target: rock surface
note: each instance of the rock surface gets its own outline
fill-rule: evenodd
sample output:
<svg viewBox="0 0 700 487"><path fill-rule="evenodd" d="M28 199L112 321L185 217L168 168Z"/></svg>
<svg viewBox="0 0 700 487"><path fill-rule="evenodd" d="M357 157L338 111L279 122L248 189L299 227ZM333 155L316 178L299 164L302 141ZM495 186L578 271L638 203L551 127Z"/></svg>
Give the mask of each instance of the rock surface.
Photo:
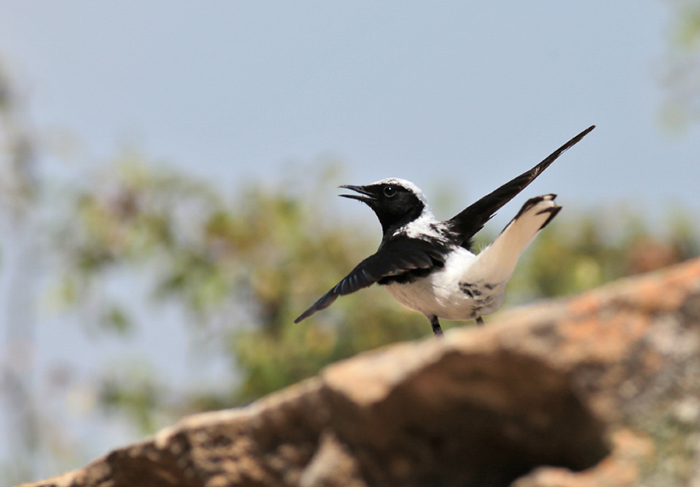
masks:
<svg viewBox="0 0 700 487"><path fill-rule="evenodd" d="M243 486L359 487L370 486L512 486L518 487L679 485L700 487L700 259L663 271L614 283L569 300L549 302L506 313L482 328L468 327L448 331L443 339L427 338L421 342L400 344L330 366L317 377L260 400L246 408L191 416L144 442L113 451L80 470L29 485L36 487Z"/></svg>

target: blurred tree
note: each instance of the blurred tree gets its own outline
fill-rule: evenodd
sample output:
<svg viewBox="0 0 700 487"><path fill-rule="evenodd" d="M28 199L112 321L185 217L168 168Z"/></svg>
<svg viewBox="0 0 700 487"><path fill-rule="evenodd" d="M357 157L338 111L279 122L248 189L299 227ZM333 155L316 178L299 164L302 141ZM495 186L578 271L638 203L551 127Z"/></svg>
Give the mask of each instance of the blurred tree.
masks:
<svg viewBox="0 0 700 487"><path fill-rule="evenodd" d="M684 128L690 123L700 119L700 0L677 0L670 3L672 8L673 24L670 30L670 39L665 60L666 65L661 80L661 84L665 94L665 99L661 113L662 119L669 128L677 130Z"/></svg>
<svg viewBox="0 0 700 487"><path fill-rule="evenodd" d="M36 296L41 255L41 240L36 238L38 219L37 183L35 178L36 154L34 137L26 119L22 96L10 82L8 75L0 64L0 224L2 228L2 244L4 282L3 311L0 317L6 330L5 340L0 357L0 388L3 402L6 406L6 427L16 458L5 467L9 480L27 478L32 472L32 466L36 459L39 441L37 408L31 386L32 378L36 320L33 303Z"/></svg>
<svg viewBox="0 0 700 487"><path fill-rule="evenodd" d="M364 232L354 228L328 226L329 217L323 213L330 179L322 170L314 171L320 178L281 182L276 188L251 187L239 200L229 206L202 183L193 183L191 178L150 170L132 154L104 179L105 185L95 185L75 195L74 213L79 218L66 220L57 237L64 261L63 296L77 305L89 301L96 284L115 267L136 264L135 268L154 274L153 297L183 303L193 322L203 325L217 323L218 333L243 373L241 388L221 403L228 405L239 404L316 373L324 365L366 349L394 341L423 336L427 329L422 317L404 313L375 290L345 299L317 319L294 326L293 319L316 297L336 283L336 279L372 251ZM129 322L124 306L108 301L110 306L103 306L104 324L119 329ZM290 194L285 188L295 188L299 195Z"/></svg>

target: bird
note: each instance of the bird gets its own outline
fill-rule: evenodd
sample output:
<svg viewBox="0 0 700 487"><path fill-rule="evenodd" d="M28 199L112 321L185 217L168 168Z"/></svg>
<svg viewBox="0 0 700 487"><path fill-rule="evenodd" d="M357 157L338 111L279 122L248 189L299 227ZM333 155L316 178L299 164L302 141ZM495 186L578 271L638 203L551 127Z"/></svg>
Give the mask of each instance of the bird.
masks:
<svg viewBox="0 0 700 487"><path fill-rule="evenodd" d="M443 334L439 319L463 321L475 320L478 326L484 324L483 317L497 310L504 302L506 285L513 273L521 253L534 238L562 209L555 201L556 194L546 194L528 199L515 216L492 242L477 254L473 254L473 238L496 213L502 207L523 190L563 153L579 142L594 129L593 124L571 139L535 166L475 202L449 220L441 221L436 219L423 192L414 184L404 179L388 178L363 186L345 185L339 187L355 193L339 195L363 202L374 211L382 227L383 236L377 252L360 262L352 271L297 318L297 323L330 306L338 297L350 294L376 283L386 288L399 303L423 314L429 321L436 336Z"/></svg>

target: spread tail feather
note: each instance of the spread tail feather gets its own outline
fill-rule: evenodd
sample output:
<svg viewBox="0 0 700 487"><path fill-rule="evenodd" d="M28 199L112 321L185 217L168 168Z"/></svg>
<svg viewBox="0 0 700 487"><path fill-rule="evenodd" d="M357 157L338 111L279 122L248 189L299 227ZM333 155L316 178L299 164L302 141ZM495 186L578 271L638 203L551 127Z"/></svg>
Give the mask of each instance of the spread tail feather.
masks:
<svg viewBox="0 0 700 487"><path fill-rule="evenodd" d="M474 281L483 279L493 282L505 282L509 280L520 256L523 251L534 238L557 214L562 208L555 203L556 194L549 194L530 199L526 202L518 213L491 244L479 253L469 272L469 279Z"/></svg>

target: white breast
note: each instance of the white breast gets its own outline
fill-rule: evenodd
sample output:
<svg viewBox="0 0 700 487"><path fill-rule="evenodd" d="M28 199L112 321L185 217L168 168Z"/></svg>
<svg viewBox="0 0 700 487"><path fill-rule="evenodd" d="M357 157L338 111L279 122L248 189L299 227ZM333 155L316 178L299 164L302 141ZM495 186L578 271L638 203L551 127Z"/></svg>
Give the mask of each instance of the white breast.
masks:
<svg viewBox="0 0 700 487"><path fill-rule="evenodd" d="M504 297L505 283L468 282L469 270L476 258L474 254L461 247L450 253L444 267L428 276L406 284L393 283L387 286L388 291L402 304L429 317L434 315L440 318L452 320L467 320L494 312L502 304Z"/></svg>

